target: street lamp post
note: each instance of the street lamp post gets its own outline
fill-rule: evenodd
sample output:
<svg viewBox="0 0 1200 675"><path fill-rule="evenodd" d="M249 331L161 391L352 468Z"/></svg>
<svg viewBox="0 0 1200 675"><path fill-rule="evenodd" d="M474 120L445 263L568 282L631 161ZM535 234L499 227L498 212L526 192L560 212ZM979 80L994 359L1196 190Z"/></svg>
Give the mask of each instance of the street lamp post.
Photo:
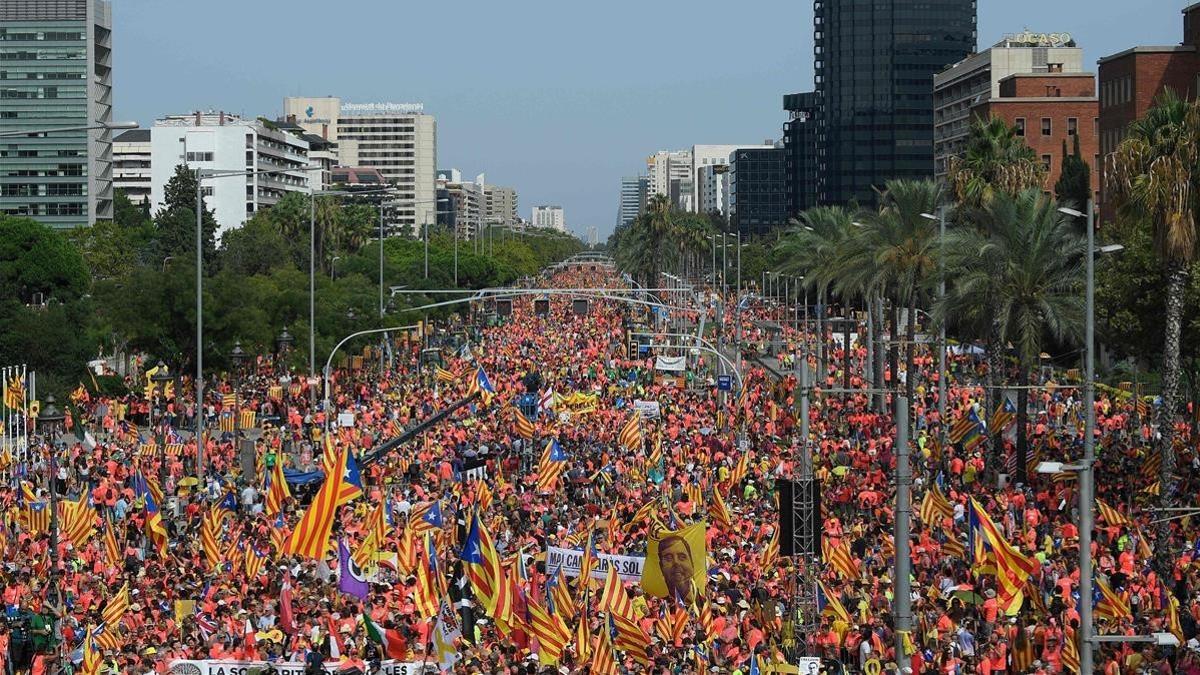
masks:
<svg viewBox="0 0 1200 675"><path fill-rule="evenodd" d="M1086 217L1087 243L1085 305L1085 370L1083 386L1085 415L1083 457L1077 469L1079 488L1079 574L1080 584L1080 673L1092 672L1094 660L1094 640L1091 548L1094 517L1094 476L1093 469L1095 460L1094 343L1094 276L1095 254L1120 251L1124 246L1113 245L1096 248L1094 238L1094 206L1090 198L1086 203L1086 214L1070 208L1058 208L1061 213L1078 218Z"/></svg>
<svg viewBox="0 0 1200 675"><path fill-rule="evenodd" d="M241 428L240 391L240 379L242 366L246 359L247 355L240 345L240 340L235 340L234 346L230 353L230 359L233 370L234 380L235 412L235 438Z"/></svg>
<svg viewBox="0 0 1200 675"><path fill-rule="evenodd" d="M116 123L102 123L87 125L42 128L27 130L13 130L0 132L0 138L16 137L50 133L99 130L108 130L106 131L135 129L139 127L138 122L120 122Z"/></svg>
<svg viewBox="0 0 1200 675"><path fill-rule="evenodd" d="M49 480L50 536L49 552L51 561L50 584L55 593L59 593L58 583L59 573L59 526L57 506L57 451L56 442L60 427L66 416L56 405L56 399L52 393L47 395L45 402L37 418L37 425L49 452L48 463Z"/></svg>
<svg viewBox="0 0 1200 675"><path fill-rule="evenodd" d="M283 330L276 338L276 361L277 371L286 373L286 366L283 365L284 360L294 341L286 326L284 326ZM283 397L284 402L281 412L281 428L290 429L288 425L286 399L287 401L287 393Z"/></svg>
<svg viewBox="0 0 1200 675"><path fill-rule="evenodd" d="M155 386L155 397L154 406L158 413L156 425L161 426L164 415L165 417L166 395L165 387L167 383L173 381L174 376L168 372L167 366L161 360L157 363L155 374L150 378ZM159 477L160 485L164 485L166 477L166 445L164 436L158 449L160 458Z"/></svg>
<svg viewBox="0 0 1200 675"><path fill-rule="evenodd" d="M945 321L941 320L939 325L938 392L939 446L945 448L948 431L946 415L947 379L948 375L946 358L947 344ZM939 228L938 240L939 250L938 260L939 272L938 297L939 302L943 301L946 289L944 265L945 256L944 243L947 207L943 205L939 207L937 217L927 213L920 214L924 218L937 221Z"/></svg>
<svg viewBox="0 0 1200 675"><path fill-rule="evenodd" d="M200 484L204 485L204 456L205 452L204 423L203 333L203 209L202 180L240 176L246 177L279 173L300 173L322 169L321 165L308 165L302 167L223 171L196 169L196 216L195 237L196 259L196 320L195 437L197 444L197 455L196 470ZM187 167L187 135L179 139L183 146L183 154L184 166Z"/></svg>

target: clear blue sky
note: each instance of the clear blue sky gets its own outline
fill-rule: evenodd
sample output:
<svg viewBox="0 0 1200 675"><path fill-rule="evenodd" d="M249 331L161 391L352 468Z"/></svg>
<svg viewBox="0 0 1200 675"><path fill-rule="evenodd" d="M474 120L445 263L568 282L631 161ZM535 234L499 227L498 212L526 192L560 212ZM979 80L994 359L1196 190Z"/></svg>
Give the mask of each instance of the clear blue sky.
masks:
<svg viewBox="0 0 1200 675"><path fill-rule="evenodd" d="M486 171L489 182L517 188L523 217L535 203L560 203L573 230L596 224L603 239L614 225L620 177L644 171L644 157L655 150L681 148L697 143L759 142L782 134L781 94L812 88L812 3L806 0L752 0L741 4L708 0L609 0L587 3L556 0L413 2L390 0L325 1L216 0L200 3L154 0L115 0L115 117L149 124L159 115L212 107L249 115L279 115L285 95L336 95L351 101L419 101L438 119L438 168L457 167L470 176ZM990 45L1008 31L1070 32L1085 50L1085 65L1094 71L1096 58L1139 44L1176 44L1181 38L1183 0L1124 2L1113 0L979 0L979 45Z"/></svg>

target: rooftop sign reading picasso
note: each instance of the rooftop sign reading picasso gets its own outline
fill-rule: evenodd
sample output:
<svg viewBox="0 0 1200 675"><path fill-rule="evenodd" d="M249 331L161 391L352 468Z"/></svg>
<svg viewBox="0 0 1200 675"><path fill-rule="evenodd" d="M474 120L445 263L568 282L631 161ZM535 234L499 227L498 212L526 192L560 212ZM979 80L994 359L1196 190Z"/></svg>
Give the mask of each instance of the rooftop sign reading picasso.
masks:
<svg viewBox="0 0 1200 675"><path fill-rule="evenodd" d="M1034 33L1026 30L1020 33L1005 35L1002 42L1010 46L1032 46L1065 47L1075 46L1072 36L1068 32L1052 33Z"/></svg>

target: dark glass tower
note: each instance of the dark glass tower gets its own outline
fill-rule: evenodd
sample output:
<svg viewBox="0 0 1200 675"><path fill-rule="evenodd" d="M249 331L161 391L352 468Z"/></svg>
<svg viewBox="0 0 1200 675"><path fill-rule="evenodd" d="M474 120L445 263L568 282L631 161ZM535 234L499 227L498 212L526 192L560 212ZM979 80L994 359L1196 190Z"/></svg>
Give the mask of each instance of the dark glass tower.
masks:
<svg viewBox="0 0 1200 675"><path fill-rule="evenodd" d="M892 178L931 178L933 171L933 75L976 51L976 2L972 0L814 0L815 86L818 106L817 153L810 161L819 163L817 203L843 204L854 200L867 205L875 201L874 189Z"/></svg>

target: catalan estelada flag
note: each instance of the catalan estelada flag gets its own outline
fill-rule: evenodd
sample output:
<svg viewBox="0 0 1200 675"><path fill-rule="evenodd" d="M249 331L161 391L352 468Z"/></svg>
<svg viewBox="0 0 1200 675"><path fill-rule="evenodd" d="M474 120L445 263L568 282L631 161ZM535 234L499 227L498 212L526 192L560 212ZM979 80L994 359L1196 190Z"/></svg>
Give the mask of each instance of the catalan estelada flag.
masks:
<svg viewBox="0 0 1200 675"><path fill-rule="evenodd" d="M562 656L562 652L570 637L570 632L562 618L556 613L533 598L529 598L526 603L530 619L529 624L530 633L537 639L539 647L538 654L539 662L544 665L556 665Z"/></svg>
<svg viewBox="0 0 1200 675"><path fill-rule="evenodd" d="M416 587L413 597L417 615L424 619L428 619L437 615L440 601L443 594L444 577L439 567L437 554L431 536L426 534L416 566ZM439 579L443 580L440 585Z"/></svg>
<svg viewBox="0 0 1200 675"><path fill-rule="evenodd" d="M1095 616L1100 619L1116 620L1125 619L1132 619L1132 612L1129 604L1106 583L1100 579L1095 579L1093 589L1094 608Z"/></svg>
<svg viewBox="0 0 1200 675"><path fill-rule="evenodd" d="M1002 432L1012 423L1016 420L1016 409L1011 400L1005 398L1001 405L999 405L990 418L988 426L993 432L998 433Z"/></svg>
<svg viewBox="0 0 1200 675"><path fill-rule="evenodd" d="M472 517L469 528L460 557L467 577L477 598L486 610L489 616L495 616L497 609L497 601L501 599L504 580L503 572L496 549L486 528L480 521L477 512Z"/></svg>
<svg viewBox="0 0 1200 675"><path fill-rule="evenodd" d="M557 439L551 439L547 444L541 459L537 481L537 491L552 491L556 488L559 477L565 469L568 458L566 453Z"/></svg>
<svg viewBox="0 0 1200 675"><path fill-rule="evenodd" d="M144 502L146 536L156 548L161 558L166 558L168 547L168 536L159 508L159 504L149 486L147 479L139 472L134 475L133 484L136 497Z"/></svg>
<svg viewBox="0 0 1200 675"><path fill-rule="evenodd" d="M486 406L490 403L496 392L482 366L476 369L467 391L468 396L477 393L482 403Z"/></svg>
<svg viewBox="0 0 1200 675"><path fill-rule="evenodd" d="M362 481L360 471L352 451L348 448L343 452L342 475L338 500L338 506L346 504L363 495Z"/></svg>
<svg viewBox="0 0 1200 675"><path fill-rule="evenodd" d="M457 376L453 372L439 366L435 370L435 379L440 382L451 383L457 380Z"/></svg>
<svg viewBox="0 0 1200 675"><path fill-rule="evenodd" d="M318 560L324 559L329 547L329 540L333 523L339 504L338 498L342 491L343 472L327 472L324 482L285 545L286 553ZM345 460L344 451L338 451L335 458L335 466L339 465L344 466Z"/></svg>
<svg viewBox="0 0 1200 675"><path fill-rule="evenodd" d="M823 583L818 580L816 599L818 612L821 614L828 614L848 624L852 623L850 616L844 605L840 601L837 596L830 593Z"/></svg>
<svg viewBox="0 0 1200 675"><path fill-rule="evenodd" d="M414 535L420 535L426 532L441 529L444 523L440 501L421 502L413 506L409 513L409 523Z"/></svg>

